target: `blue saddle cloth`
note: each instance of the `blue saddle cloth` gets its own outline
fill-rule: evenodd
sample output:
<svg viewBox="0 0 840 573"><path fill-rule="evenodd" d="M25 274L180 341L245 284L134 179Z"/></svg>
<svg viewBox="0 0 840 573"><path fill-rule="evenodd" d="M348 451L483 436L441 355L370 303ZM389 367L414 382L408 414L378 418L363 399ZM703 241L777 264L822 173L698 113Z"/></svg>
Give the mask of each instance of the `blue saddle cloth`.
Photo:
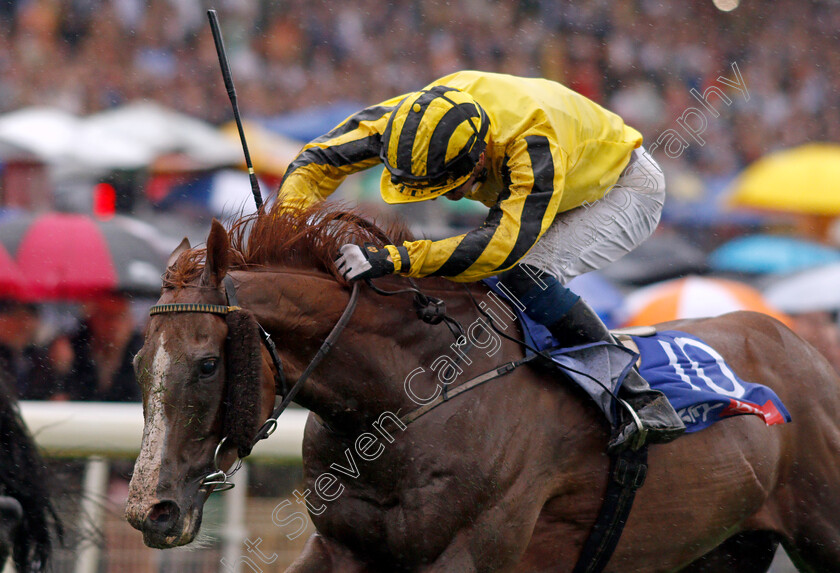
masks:
<svg viewBox="0 0 840 573"><path fill-rule="evenodd" d="M760 416L768 426L792 421L791 416L776 393L766 386L744 381L733 372L717 351L700 339L685 332L669 330L647 337L632 337L641 354L640 374L649 382L650 386L664 393L686 425L686 433L696 432L720 420L732 416L750 414ZM616 393L627 372L640 356L626 347L602 342L567 348L560 347L547 328L531 319L512 304L511 306L522 326L527 342L538 350L547 352L553 361L593 398L611 422L615 421L614 402L604 388ZM486 283L498 294L505 296L492 279Z"/></svg>

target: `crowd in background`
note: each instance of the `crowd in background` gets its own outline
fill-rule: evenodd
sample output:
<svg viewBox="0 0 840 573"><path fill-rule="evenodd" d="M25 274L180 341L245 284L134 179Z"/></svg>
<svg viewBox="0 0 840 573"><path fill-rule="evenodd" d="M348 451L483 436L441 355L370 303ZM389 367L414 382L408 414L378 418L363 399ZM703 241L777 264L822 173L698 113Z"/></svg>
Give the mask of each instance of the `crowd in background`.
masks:
<svg viewBox="0 0 840 573"><path fill-rule="evenodd" d="M129 298L119 293L96 298L79 305L78 315L70 328L57 329L55 321L43 316L49 307L10 300L0 300L0 376L6 377L10 387L15 389L19 399L32 400L140 401L140 390L134 379L132 359L142 346L142 337L132 316Z"/></svg>
<svg viewBox="0 0 840 573"><path fill-rule="evenodd" d="M636 0L563 3L546 0L355 0L343 3L324 0L285 0L274 2L235 0L0 0L0 112L31 105L55 105L83 115L140 98L148 98L219 124L231 115L204 10L218 9L244 115L267 117L314 105L346 100L369 104L422 87L426 82L459 69L469 68L556 79L620 113L650 139L673 125L687 107L698 105L689 92L713 84L718 76L732 77L731 62L737 62L749 90L749 101L738 102L709 125L703 139L710 144L692 147L683 158L695 170L712 175L731 173L770 150L816 140L840 141L840 53L837 49L840 9L832 0L745 1L732 12L720 12L710 0L682 2Z"/></svg>
<svg viewBox="0 0 840 573"><path fill-rule="evenodd" d="M690 90L704 91L722 76L734 81L733 64L737 65L748 94L714 106L721 116L708 120L701 145L690 145L675 163L702 178L729 177L767 152L812 141L840 141L840 4L831 0L744 1L732 12L720 12L710 0L679 2L632 0L562 3L551 0L277 0L0 0L0 113L34 105L55 106L76 114L89 114L140 99L150 100L220 125L232 116L204 11L217 8L244 116L267 118L314 106L346 101L367 105L419 88L434 79L460 69L476 69L555 79L619 113L651 141L675 124L687 108L700 106ZM137 324L131 321L125 303L118 297L83 306L77 328L43 340L38 337L39 309L33 305L0 302L0 367L14 374L21 398L39 399L139 400L129 364L140 343ZM840 340L823 351L840 367ZM813 341L829 340L825 334L814 334Z"/></svg>

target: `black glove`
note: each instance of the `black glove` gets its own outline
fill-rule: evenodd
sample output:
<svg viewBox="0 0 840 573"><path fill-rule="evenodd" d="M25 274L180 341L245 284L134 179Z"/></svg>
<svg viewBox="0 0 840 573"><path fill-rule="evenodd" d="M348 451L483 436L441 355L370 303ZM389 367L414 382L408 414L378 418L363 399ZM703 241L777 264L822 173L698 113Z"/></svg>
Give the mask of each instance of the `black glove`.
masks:
<svg viewBox="0 0 840 573"><path fill-rule="evenodd" d="M371 243L364 243L363 248L353 244L345 244L340 249L341 255L336 261L337 268L344 278L348 280L375 278L394 273L395 267L393 262L388 260L390 253L385 248L381 248Z"/></svg>

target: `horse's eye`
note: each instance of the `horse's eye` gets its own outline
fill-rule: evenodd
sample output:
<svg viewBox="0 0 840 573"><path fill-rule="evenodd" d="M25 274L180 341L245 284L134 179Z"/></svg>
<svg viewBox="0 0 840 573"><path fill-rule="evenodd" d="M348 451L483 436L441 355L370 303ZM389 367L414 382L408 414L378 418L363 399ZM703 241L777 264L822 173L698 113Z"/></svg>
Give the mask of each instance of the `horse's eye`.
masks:
<svg viewBox="0 0 840 573"><path fill-rule="evenodd" d="M199 366L199 372L200 376L204 377L208 377L214 374L217 368L218 360L214 358L206 359L201 362Z"/></svg>

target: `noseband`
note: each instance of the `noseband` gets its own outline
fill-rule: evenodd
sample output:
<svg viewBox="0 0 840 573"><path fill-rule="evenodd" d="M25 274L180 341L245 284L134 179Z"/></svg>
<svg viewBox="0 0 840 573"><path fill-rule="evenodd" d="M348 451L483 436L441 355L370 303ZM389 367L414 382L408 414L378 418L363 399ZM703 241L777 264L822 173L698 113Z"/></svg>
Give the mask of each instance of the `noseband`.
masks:
<svg viewBox="0 0 840 573"><path fill-rule="evenodd" d="M271 435L277 429L277 420L294 399L312 372L328 353L349 321L355 309L358 297L359 283L354 283L350 298L341 316L311 361L293 386L289 389L282 364L273 341L267 331L257 322L258 329L262 341L271 356L275 371L275 379L276 387L281 389L282 401L274 409L271 415L262 425L255 436L252 446ZM150 308L150 317L159 314L181 312L190 312L214 314L223 316L243 309L238 304L234 284L229 275L223 279L223 288L228 305L220 305L197 303L180 303L156 305ZM238 458L232 470L228 474L220 467L220 455L227 436L223 436L215 449L213 462L215 470L203 477L201 481L202 487L216 486L213 491L227 491L236 485L228 480L241 468L242 460Z"/></svg>

